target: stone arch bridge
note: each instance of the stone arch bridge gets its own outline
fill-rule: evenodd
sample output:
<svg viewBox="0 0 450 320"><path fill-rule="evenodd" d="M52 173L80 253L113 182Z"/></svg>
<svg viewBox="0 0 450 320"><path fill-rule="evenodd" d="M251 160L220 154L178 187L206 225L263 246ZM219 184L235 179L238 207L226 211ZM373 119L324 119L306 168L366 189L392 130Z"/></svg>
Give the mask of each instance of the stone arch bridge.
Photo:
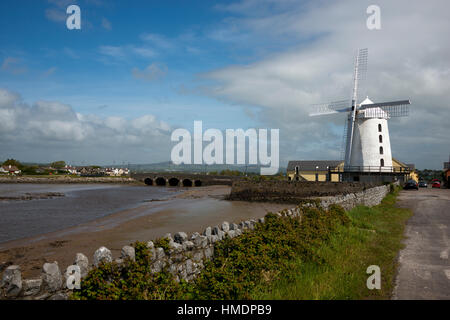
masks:
<svg viewBox="0 0 450 320"><path fill-rule="evenodd" d="M202 174L184 173L168 173L166 172L162 173L152 172L147 173L139 173L131 174L131 177L148 185L152 186L195 187L205 186L212 185L227 185L231 186L233 181L237 177L223 176L218 176Z"/></svg>

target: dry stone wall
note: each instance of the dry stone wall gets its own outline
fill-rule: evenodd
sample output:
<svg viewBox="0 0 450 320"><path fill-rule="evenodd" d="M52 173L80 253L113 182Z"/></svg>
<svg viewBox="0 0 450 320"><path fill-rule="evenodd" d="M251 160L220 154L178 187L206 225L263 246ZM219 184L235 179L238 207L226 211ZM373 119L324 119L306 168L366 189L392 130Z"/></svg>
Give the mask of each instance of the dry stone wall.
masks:
<svg viewBox="0 0 450 320"><path fill-rule="evenodd" d="M46 299L57 300L68 299L75 284L87 275L90 269L96 267L103 262L115 262L120 265L127 259L135 260L135 249L130 246L124 246L121 251L121 256L114 260L110 250L105 247L99 248L94 254L91 265L89 259L82 253L76 253L73 264L62 270L56 261L52 263L44 263L42 270L41 277L34 279L22 279L20 266L16 265L9 266L4 270L0 285L0 299L11 299L42 300ZM178 232L173 235L169 234L164 235L169 241L169 250L167 251L160 247L156 247L152 240L146 243L151 253L152 270L155 274L165 268L169 270L177 280L182 279L189 281L195 278L201 271L206 260L213 258L215 244L227 237L232 238L236 237L255 228L256 224L265 222L263 217L259 219L243 221L238 224L225 222L218 226L208 227L201 233L196 232L190 236L183 232ZM318 198L322 206L326 208L333 204L340 204L347 210L359 205L373 206L379 204L390 190L389 185L376 187L353 193ZM275 213L280 216L298 217L300 213L299 205L293 209L288 209Z"/></svg>
<svg viewBox="0 0 450 320"><path fill-rule="evenodd" d="M319 198L322 206L326 208L332 204L337 204L342 206L345 210L349 210L356 206L361 205L370 206L374 206L380 203L385 196L389 193L390 189L390 185L384 185L358 192L338 195L334 196L324 197Z"/></svg>
<svg viewBox="0 0 450 320"><path fill-rule="evenodd" d="M351 182L324 182L302 181L291 181L279 180L258 182L252 181L239 180L233 182L231 192L229 196L229 200L235 200L282 203L296 204L300 203L303 199L311 197L326 197L350 194L360 192L379 186L379 184L373 183Z"/></svg>

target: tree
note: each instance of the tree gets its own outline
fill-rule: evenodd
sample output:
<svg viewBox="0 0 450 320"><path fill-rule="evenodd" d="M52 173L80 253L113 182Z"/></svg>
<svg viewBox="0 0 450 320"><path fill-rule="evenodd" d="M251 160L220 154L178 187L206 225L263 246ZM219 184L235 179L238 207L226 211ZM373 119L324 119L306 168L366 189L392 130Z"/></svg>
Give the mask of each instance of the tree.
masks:
<svg viewBox="0 0 450 320"><path fill-rule="evenodd" d="M64 168L66 165L65 161L57 161L50 164L50 166L54 168Z"/></svg>
<svg viewBox="0 0 450 320"><path fill-rule="evenodd" d="M2 165L6 166L11 165L11 166L15 166L19 169L23 168L22 167L22 164L18 161L14 159L10 158L12 159L6 159L8 160L4 161Z"/></svg>

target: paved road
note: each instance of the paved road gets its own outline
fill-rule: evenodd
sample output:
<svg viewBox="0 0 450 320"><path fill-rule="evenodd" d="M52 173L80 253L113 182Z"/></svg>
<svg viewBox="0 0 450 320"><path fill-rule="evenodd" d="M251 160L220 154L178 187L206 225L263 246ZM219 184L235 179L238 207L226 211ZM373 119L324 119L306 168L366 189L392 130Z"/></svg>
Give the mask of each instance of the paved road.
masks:
<svg viewBox="0 0 450 320"><path fill-rule="evenodd" d="M393 299L450 299L450 193L449 189L429 189L405 190L400 193L398 200L398 205L412 209L415 215L407 222L405 247L399 254L399 268L393 295Z"/></svg>

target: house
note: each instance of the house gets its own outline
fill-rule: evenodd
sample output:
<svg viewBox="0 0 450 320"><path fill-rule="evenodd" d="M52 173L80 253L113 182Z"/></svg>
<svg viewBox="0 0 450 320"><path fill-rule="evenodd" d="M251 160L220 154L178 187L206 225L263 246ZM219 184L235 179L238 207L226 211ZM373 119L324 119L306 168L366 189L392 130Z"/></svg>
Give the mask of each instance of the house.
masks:
<svg viewBox="0 0 450 320"><path fill-rule="evenodd" d="M4 165L3 167L2 165L2 170L0 172L10 174L19 174L22 172L16 166L10 165Z"/></svg>
<svg viewBox="0 0 450 320"><path fill-rule="evenodd" d="M334 169L339 167L343 167L344 162L339 160L303 160L299 161L289 161L287 169L287 176L289 181L330 181L339 182L339 175L329 175L329 169Z"/></svg>
<svg viewBox="0 0 450 320"><path fill-rule="evenodd" d="M68 165L64 165L66 166L63 169L63 171L65 171L69 174L77 174L78 172L76 168Z"/></svg>
<svg viewBox="0 0 450 320"><path fill-rule="evenodd" d="M116 176L129 175L129 169L127 168L106 168L105 170L105 174L109 176Z"/></svg>
<svg viewBox="0 0 450 320"><path fill-rule="evenodd" d="M288 181L330 181L335 182L342 181L341 175L336 173L342 173L344 168L344 161L340 160L303 160L299 161L289 161L287 169L287 175ZM418 181L418 175L415 171L415 164L406 164L392 157L392 170L399 172L405 172L404 181L411 179ZM334 174L329 174L331 170Z"/></svg>
<svg viewBox="0 0 450 320"><path fill-rule="evenodd" d="M406 164L394 158L392 158L392 163L394 170L400 171L404 169L408 169L409 173L406 175L405 179L408 180L414 180L417 182L419 181L419 177L416 171L415 170L415 165L413 164Z"/></svg>

